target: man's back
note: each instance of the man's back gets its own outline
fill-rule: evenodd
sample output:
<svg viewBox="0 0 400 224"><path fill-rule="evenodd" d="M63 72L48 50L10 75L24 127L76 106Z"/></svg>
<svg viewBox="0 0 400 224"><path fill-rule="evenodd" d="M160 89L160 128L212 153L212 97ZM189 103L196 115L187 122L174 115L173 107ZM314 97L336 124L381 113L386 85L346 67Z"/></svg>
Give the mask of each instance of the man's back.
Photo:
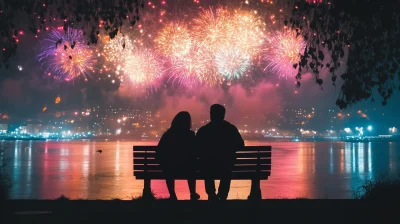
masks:
<svg viewBox="0 0 400 224"><path fill-rule="evenodd" d="M232 164L234 161L234 156L236 151L244 147L244 142L238 130L235 126L224 120L219 122L211 122L199 129L196 136L196 141L198 146L198 150L200 158L203 162L210 163L218 164L222 166Z"/></svg>

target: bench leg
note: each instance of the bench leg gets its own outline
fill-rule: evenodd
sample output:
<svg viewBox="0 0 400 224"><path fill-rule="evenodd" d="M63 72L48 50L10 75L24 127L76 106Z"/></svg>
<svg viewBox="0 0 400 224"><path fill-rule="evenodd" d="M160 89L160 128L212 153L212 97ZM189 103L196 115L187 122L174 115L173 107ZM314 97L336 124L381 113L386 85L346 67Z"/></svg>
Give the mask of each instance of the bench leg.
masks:
<svg viewBox="0 0 400 224"><path fill-rule="evenodd" d="M143 199L154 199L154 196L151 191L151 180L149 179L144 179L144 186L142 195Z"/></svg>
<svg viewBox="0 0 400 224"><path fill-rule="evenodd" d="M261 200L262 198L262 196L260 186L260 179L252 179L251 189L250 194L248 197L249 200Z"/></svg>

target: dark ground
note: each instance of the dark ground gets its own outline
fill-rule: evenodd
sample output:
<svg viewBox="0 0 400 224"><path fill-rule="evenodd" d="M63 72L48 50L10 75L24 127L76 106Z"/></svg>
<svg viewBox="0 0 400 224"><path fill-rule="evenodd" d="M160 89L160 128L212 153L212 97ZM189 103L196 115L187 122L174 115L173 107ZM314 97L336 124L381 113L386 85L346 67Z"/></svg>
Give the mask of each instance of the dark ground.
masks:
<svg viewBox="0 0 400 224"><path fill-rule="evenodd" d="M0 223L4 224L13 223L49 223L56 224L67 223L71 224L84 223L159 223L230 223L331 223L384 223L384 220L398 220L399 216L394 212L398 209L397 202L371 202L362 200L286 200L266 200L255 202L240 200L212 202L206 201L183 201L171 202L166 200L148 201L121 201L117 200L111 201L79 200L66 201L54 200L16 200L6 201L2 209ZM50 214L15 214L23 211L50 211Z"/></svg>

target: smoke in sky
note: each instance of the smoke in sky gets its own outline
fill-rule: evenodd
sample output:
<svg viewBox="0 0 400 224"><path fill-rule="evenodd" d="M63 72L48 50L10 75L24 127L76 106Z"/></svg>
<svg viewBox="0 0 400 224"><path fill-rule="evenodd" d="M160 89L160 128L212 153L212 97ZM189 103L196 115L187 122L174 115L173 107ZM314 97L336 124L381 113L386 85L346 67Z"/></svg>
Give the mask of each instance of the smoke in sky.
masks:
<svg viewBox="0 0 400 224"><path fill-rule="evenodd" d="M168 121L169 121L180 111L188 111L191 115L194 122L209 119L209 109L212 104L218 103L224 105L226 109L226 120L236 122L240 120L247 120L249 125L253 122L255 123L260 122L260 118L265 116L270 113L278 113L280 109L280 96L274 85L267 83L260 83L260 84L250 89L245 89L242 85L238 84L232 86L227 90L212 88L205 88L190 94L172 95L162 94L162 102L158 111L161 117Z"/></svg>

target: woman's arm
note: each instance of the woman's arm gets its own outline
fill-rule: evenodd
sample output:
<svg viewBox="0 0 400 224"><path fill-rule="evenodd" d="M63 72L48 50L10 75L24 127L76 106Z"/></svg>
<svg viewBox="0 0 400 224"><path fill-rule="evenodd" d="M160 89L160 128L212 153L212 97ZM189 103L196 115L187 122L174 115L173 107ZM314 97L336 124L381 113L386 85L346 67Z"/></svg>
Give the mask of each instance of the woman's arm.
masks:
<svg viewBox="0 0 400 224"><path fill-rule="evenodd" d="M163 160L165 156L165 153L167 145L167 140L166 133L164 133L160 139L158 144L156 148L156 153L155 158L158 160Z"/></svg>

